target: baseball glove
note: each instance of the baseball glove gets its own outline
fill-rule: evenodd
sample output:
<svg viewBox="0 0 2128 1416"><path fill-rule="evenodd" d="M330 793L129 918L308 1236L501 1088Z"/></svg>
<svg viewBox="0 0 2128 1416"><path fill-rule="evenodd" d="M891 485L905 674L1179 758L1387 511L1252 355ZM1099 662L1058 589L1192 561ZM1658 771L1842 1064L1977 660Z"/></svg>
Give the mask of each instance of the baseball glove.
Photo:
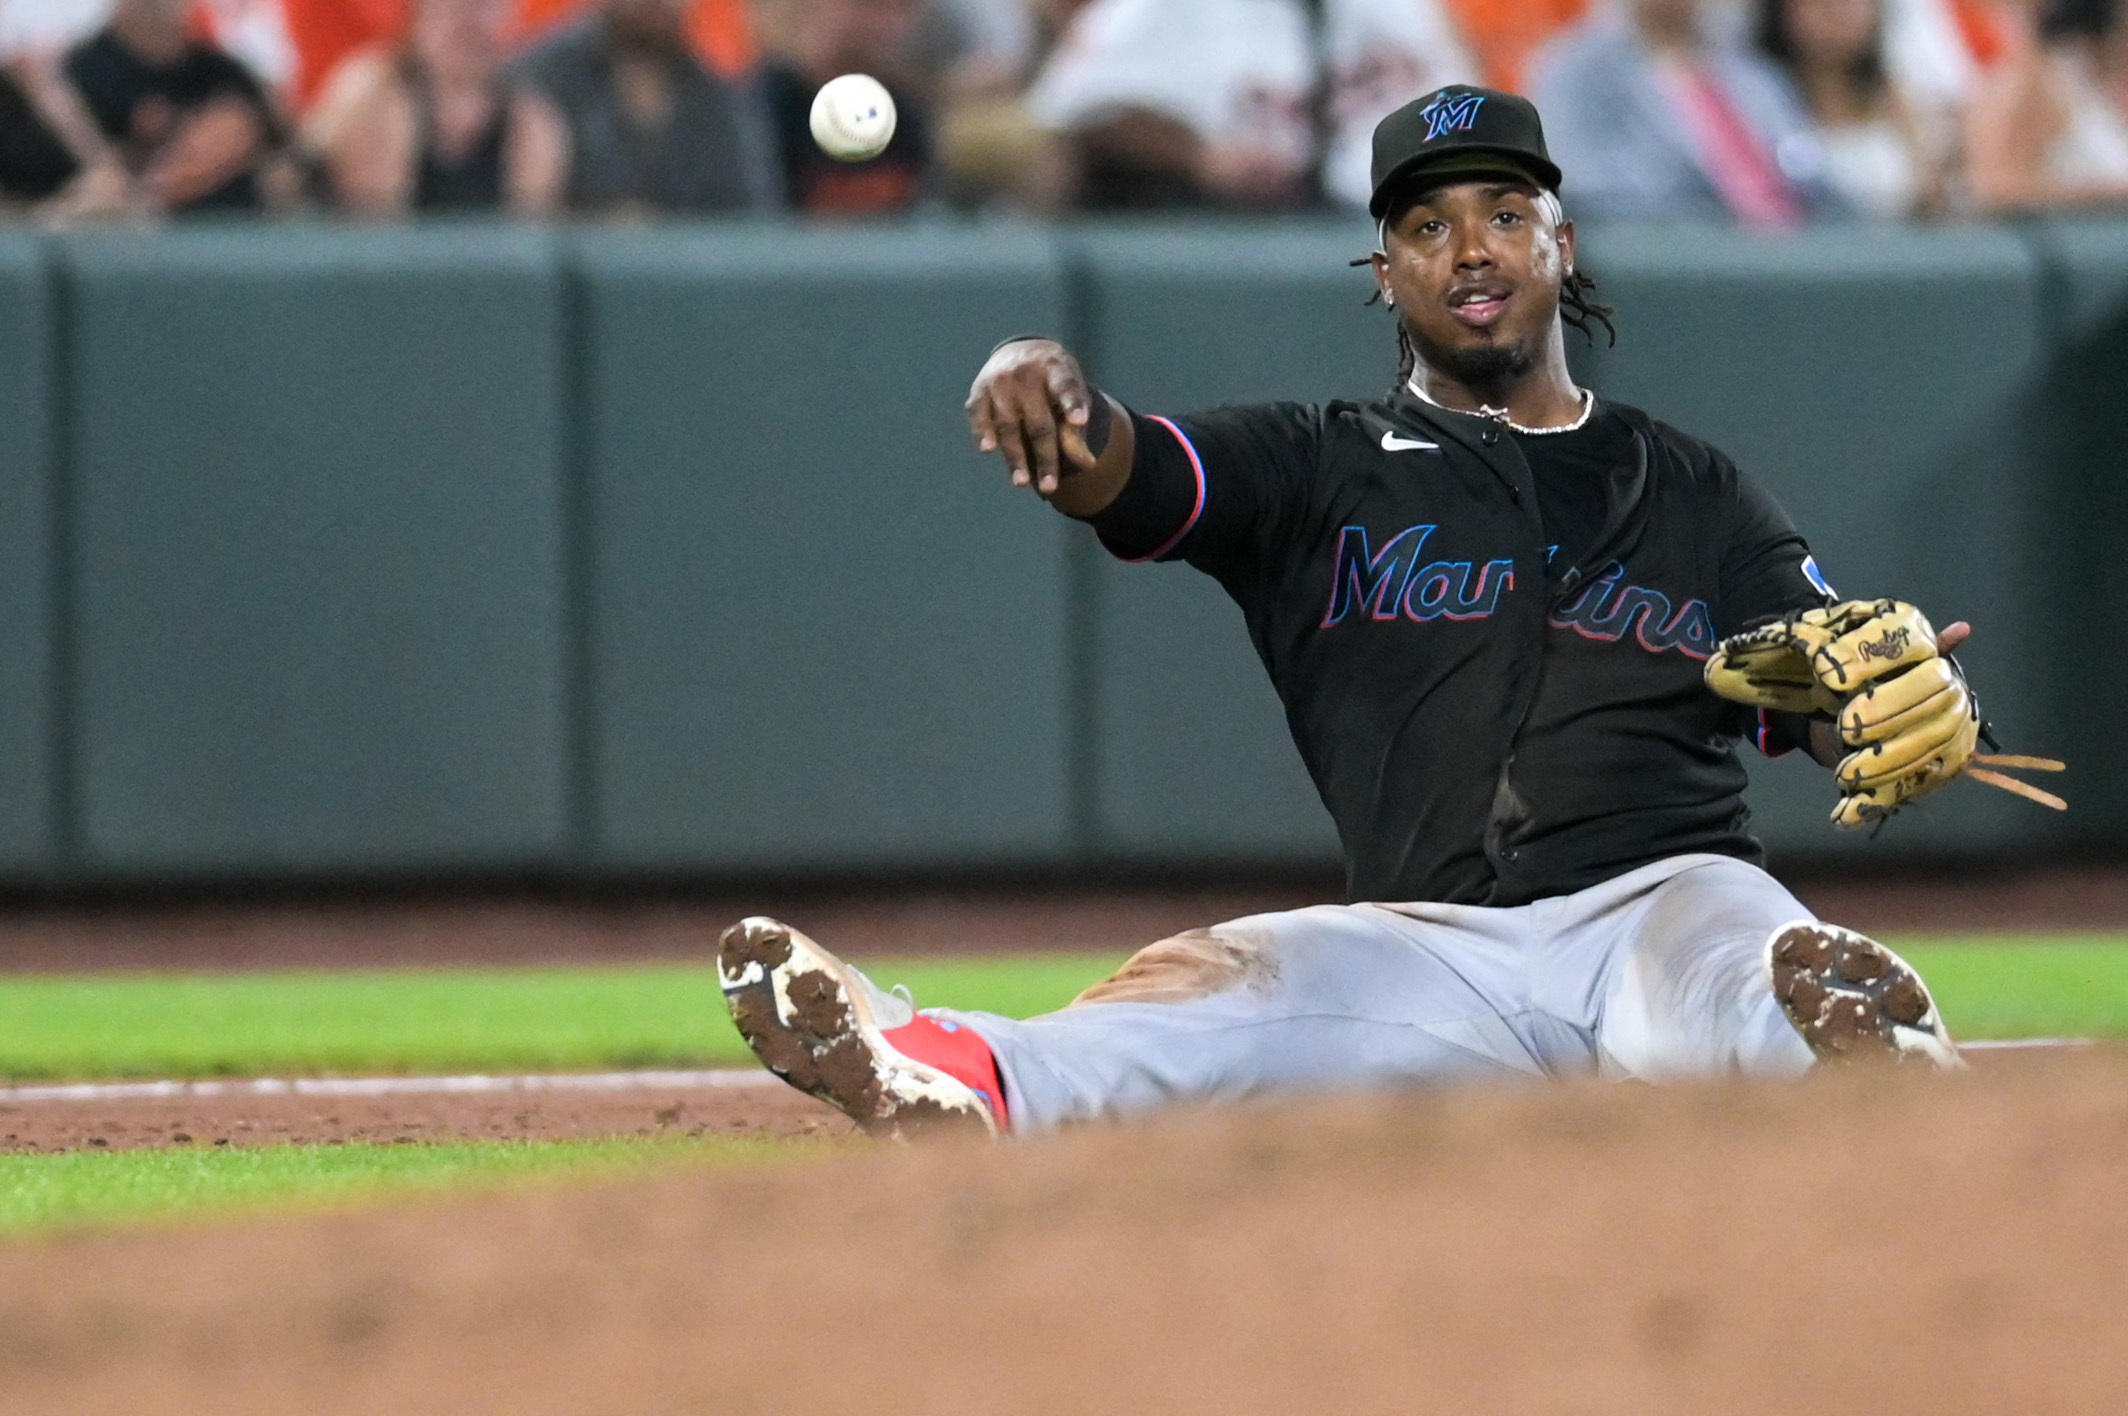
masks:
<svg viewBox="0 0 2128 1416"><path fill-rule="evenodd" d="M1833 768L1841 794L1830 819L1839 827L1853 829L1880 824L1905 804L1964 774L2057 809L2067 808L2061 798L1993 769L2064 770L2053 759L1979 754L1978 746L1989 733L1956 661L1939 653L1935 631L1916 607L1893 599L1849 602L1797 612L1721 642L1705 669L1706 684L1722 697L1754 707L1830 717L1848 754Z"/></svg>

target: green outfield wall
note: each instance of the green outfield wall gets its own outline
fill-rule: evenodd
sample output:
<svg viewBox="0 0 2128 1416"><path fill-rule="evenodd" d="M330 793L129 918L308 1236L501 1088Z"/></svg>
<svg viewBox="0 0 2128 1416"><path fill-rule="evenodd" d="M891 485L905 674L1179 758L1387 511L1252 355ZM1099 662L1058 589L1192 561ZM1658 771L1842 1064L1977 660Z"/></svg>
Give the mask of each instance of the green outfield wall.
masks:
<svg viewBox="0 0 2128 1416"><path fill-rule="evenodd" d="M63 353L51 267L46 249L24 237L0 240L0 418L6 421L0 441L0 702L0 875L39 879L62 867L61 798L68 790L66 745L60 736L57 692L65 647L55 631L62 545L55 439L63 413L55 367Z"/></svg>
<svg viewBox="0 0 2128 1416"><path fill-rule="evenodd" d="M1146 412L1266 398L1367 397L1392 375L1392 326L1349 261L1370 245L1361 223L1260 226L681 228L590 233L465 225L399 231L273 225L0 240L0 881L19 887L342 879L409 883L502 875L605 880L805 873L1317 864L1337 852L1232 604L1187 568L1118 566L969 450L959 410L971 374L997 338L1033 330L1066 336L1102 383ZM1619 309L1619 345L1576 352L1584 379L1723 446L1789 506L1843 594L1898 594L1980 627L1964 658L2010 748L2071 757L2069 820L1961 785L1865 842L1829 830L1823 774L1793 760L1756 767L1759 821L1780 856L1907 857L2128 847L2128 756L2112 729L2128 666L2109 646L2128 604L2111 552L2128 534L2128 224L2045 224L2003 229L1820 232L1776 242L1681 230L1588 232L1582 262Z"/></svg>

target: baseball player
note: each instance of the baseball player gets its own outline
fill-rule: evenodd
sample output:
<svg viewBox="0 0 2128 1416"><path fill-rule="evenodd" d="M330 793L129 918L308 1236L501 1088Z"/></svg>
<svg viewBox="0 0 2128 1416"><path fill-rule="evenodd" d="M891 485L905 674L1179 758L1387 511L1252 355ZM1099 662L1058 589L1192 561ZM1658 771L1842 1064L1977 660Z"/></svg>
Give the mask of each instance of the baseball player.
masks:
<svg viewBox="0 0 2128 1416"><path fill-rule="evenodd" d="M1963 773L2061 804L1983 764L2059 768L2057 762L1975 756L1985 724L1949 650L1967 634L1896 600L1839 601L1781 509L1711 446L1572 382L1564 331L1610 324L1577 260L1536 109L1520 97L1456 85L1386 117L1373 134L1374 279L1396 318L1401 365L1391 391L1370 402L1235 407L1170 418L1139 413L1087 383L1074 356L1052 340L1025 336L999 346L976 377L967 405L979 447L1002 454L1013 477L1128 561L1181 560L1216 579L1237 603L1343 846L1350 903L1248 917L1154 943L1060 1012L1028 1020L911 1005L783 923L752 917L723 936L719 972L735 1023L768 1068L880 1134L951 1125L1025 1135L1086 1118L1136 1116L1173 1103L1390 1083L1585 1075L1625 1078L1801 1073L1819 1059L1876 1057L1956 1068L1959 1056L1919 975L1880 943L1816 918L1769 874L1747 825L1739 738L1770 754L1802 748L1835 769L1838 826L1867 826Z"/></svg>

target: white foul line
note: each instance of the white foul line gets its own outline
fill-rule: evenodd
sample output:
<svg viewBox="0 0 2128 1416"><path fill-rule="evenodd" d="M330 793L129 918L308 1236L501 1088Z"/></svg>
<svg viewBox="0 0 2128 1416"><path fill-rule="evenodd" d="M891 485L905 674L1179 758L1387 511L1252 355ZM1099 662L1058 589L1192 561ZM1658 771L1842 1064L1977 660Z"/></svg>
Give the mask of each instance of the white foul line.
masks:
<svg viewBox="0 0 2128 1416"><path fill-rule="evenodd" d="M763 1069L701 1069L631 1071L602 1073L331 1078L257 1079L218 1081L165 1080L125 1083L85 1083L0 1087L0 1104L15 1102L73 1101L94 1102L129 1100L258 1096L362 1097L400 1095L477 1094L552 1091L616 1091L642 1089L735 1089L781 1085L781 1080Z"/></svg>
<svg viewBox="0 0 2128 1416"><path fill-rule="evenodd" d="M0 1087L0 1104L42 1102L81 1102L258 1096L365 1097L405 1095L489 1094L554 1091L619 1091L643 1089L745 1089L782 1085L781 1080L764 1069L729 1068L538 1074L217 1080L160 1080L139 1082L50 1084ZM2073 1048L2093 1045L2089 1038L2033 1038L1974 1041L1959 1044L1961 1051L2000 1051Z"/></svg>

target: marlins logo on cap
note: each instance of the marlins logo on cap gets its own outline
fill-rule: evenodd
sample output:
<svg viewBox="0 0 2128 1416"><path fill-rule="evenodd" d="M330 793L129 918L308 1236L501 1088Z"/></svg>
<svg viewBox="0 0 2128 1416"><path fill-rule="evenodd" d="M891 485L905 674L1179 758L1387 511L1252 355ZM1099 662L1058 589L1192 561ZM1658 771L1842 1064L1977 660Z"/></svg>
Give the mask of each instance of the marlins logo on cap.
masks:
<svg viewBox="0 0 2128 1416"><path fill-rule="evenodd" d="M1475 178L1496 173L1528 181L1545 190L1557 191L1562 175L1548 155L1537 110L1527 99L1500 91L1457 84L1436 90L1389 114L1374 129L1370 213L1378 220L1385 216L1391 192L1418 177Z"/></svg>
<svg viewBox="0 0 2128 1416"><path fill-rule="evenodd" d="M1450 132L1470 130L1475 123L1480 109L1486 100L1486 94L1447 90L1439 93L1419 111L1419 116L1427 121L1428 127L1424 141L1433 142Z"/></svg>

